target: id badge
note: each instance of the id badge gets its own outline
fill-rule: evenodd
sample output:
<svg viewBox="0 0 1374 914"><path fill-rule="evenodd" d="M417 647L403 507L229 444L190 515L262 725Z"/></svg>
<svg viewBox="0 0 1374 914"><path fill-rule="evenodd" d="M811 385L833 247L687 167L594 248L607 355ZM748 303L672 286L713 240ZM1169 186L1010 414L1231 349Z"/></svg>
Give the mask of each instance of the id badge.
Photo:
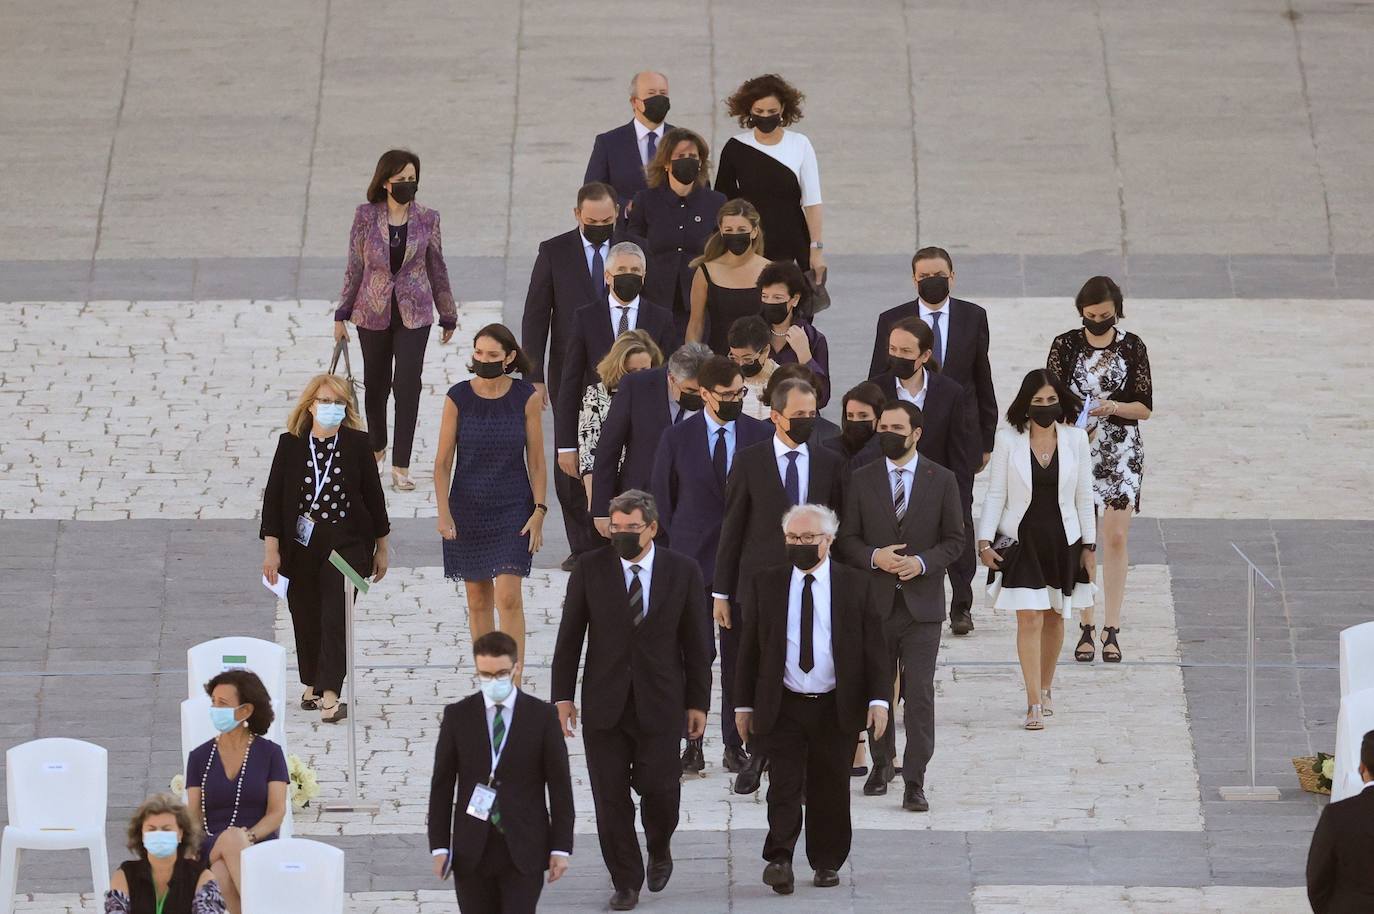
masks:
<svg viewBox="0 0 1374 914"><path fill-rule="evenodd" d="M481 821L487 821L497 795L494 789L484 784L478 784L474 790L466 810L467 814Z"/></svg>
<svg viewBox="0 0 1374 914"><path fill-rule="evenodd" d="M315 522L306 515L299 515L296 522L296 542L303 546L309 546L315 527Z"/></svg>

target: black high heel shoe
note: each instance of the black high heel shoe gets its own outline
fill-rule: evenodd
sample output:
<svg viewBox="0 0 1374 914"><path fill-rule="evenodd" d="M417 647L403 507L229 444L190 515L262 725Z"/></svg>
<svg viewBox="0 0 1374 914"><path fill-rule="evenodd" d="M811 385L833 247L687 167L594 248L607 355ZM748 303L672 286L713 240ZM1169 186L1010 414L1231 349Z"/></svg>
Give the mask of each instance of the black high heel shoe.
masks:
<svg viewBox="0 0 1374 914"><path fill-rule="evenodd" d="M1082 635L1074 650L1074 657L1077 662L1090 663L1094 661L1096 654L1094 636L1095 626L1079 623Z"/></svg>
<svg viewBox="0 0 1374 914"><path fill-rule="evenodd" d="M1102 653L1104 662L1111 663L1119 663L1122 659L1122 652L1116 637L1120 628L1103 626L1104 635L1102 642Z"/></svg>

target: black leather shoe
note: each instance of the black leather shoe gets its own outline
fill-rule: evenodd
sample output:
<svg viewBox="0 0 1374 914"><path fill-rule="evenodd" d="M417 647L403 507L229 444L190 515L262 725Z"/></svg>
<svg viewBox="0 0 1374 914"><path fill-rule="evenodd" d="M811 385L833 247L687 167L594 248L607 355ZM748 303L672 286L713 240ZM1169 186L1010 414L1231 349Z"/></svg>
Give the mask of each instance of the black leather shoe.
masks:
<svg viewBox="0 0 1374 914"><path fill-rule="evenodd" d="M924 794L922 787L908 783L905 788L902 805L904 810L916 812L929 812L929 804Z"/></svg>
<svg viewBox="0 0 1374 914"><path fill-rule="evenodd" d="M670 853L659 859L650 856L647 868L647 887L651 893L656 893L662 891L668 883L673 871L673 861Z"/></svg>
<svg viewBox="0 0 1374 914"><path fill-rule="evenodd" d="M974 626L970 608L957 608L951 610L950 620L951 630L955 636L960 636L966 635L974 630Z"/></svg>
<svg viewBox="0 0 1374 914"><path fill-rule="evenodd" d="M734 793L742 795L753 794L759 790L763 771L766 766L766 758L760 753L756 753L748 758L747 762L735 778Z"/></svg>
<svg viewBox="0 0 1374 914"><path fill-rule="evenodd" d="M639 898L639 891L632 889L617 889L609 900L609 909L613 911L626 911L633 910L637 905Z"/></svg>
<svg viewBox="0 0 1374 914"><path fill-rule="evenodd" d="M837 871L830 869L817 869L814 874L813 881L814 886L820 888L833 887L838 885L840 880Z"/></svg>
<svg viewBox="0 0 1374 914"><path fill-rule="evenodd" d="M768 864L763 873L763 882L771 887L775 893L785 895L793 894L794 888L794 875L791 863L784 861L776 861Z"/></svg>
<svg viewBox="0 0 1374 914"><path fill-rule="evenodd" d="M738 774L747 764L749 759L746 753L740 748L727 747L724 752L722 760L722 766L730 773Z"/></svg>
<svg viewBox="0 0 1374 914"><path fill-rule="evenodd" d="M888 784L896 775L895 767L890 763L880 764L875 763L863 789L864 794L868 796L881 796L887 794Z"/></svg>
<svg viewBox="0 0 1374 914"><path fill-rule="evenodd" d="M573 554L570 554L560 563L560 569L566 572L571 572L576 566L578 559L577 555Z"/></svg>
<svg viewBox="0 0 1374 914"><path fill-rule="evenodd" d="M704 771L705 765L702 740L693 740L689 739L681 756L681 770L683 775L699 775Z"/></svg>

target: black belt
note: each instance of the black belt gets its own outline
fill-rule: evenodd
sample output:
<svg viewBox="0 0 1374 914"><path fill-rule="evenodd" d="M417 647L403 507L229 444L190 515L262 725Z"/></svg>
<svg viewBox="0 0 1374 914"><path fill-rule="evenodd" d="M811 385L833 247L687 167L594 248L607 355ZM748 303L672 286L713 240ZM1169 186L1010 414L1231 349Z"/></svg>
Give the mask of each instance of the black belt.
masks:
<svg viewBox="0 0 1374 914"><path fill-rule="evenodd" d="M821 693L805 693L797 692L788 688L784 687L784 694L796 698L810 700L817 700L833 696L834 690Z"/></svg>

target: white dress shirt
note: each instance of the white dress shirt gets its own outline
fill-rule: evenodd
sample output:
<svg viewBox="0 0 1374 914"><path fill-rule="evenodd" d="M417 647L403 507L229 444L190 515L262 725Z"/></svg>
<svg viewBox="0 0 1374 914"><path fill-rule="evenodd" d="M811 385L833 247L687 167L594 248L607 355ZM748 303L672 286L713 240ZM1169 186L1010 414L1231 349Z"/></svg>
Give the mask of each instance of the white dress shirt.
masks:
<svg viewBox="0 0 1374 914"><path fill-rule="evenodd" d="M584 234L579 230L579 234L581 238L584 249L584 254L589 275L592 275L593 263L593 259L597 249L601 253L603 265L603 276L604 274L604 266L609 255L609 249L610 245L609 241L602 243L599 247L588 240ZM593 274L593 283L595 287L597 279Z"/></svg>
<svg viewBox="0 0 1374 914"><path fill-rule="evenodd" d="M904 494L907 512L912 511L911 494L915 473L919 459L919 453L914 453L909 463L900 466L890 459L885 458L885 466L887 473L893 505L895 510L897 486L895 473L900 471L902 475L901 480L904 487ZM870 568L877 568L874 559L878 550L874 549L870 556ZM916 555L924 575L926 568L926 564L921 556Z"/></svg>
<svg viewBox="0 0 1374 914"><path fill-rule="evenodd" d="M647 138L651 133L656 137L655 141L656 145L662 142L664 130L663 123L652 129L643 125L637 117L632 120L636 133L637 144L642 163L646 167L650 161Z"/></svg>
<svg viewBox="0 0 1374 914"><path fill-rule="evenodd" d="M925 405L926 395L928 388L928 371L924 365L919 368L920 388L914 393L908 392L900 378L896 378L896 393L897 399L909 402L923 410Z"/></svg>
<svg viewBox="0 0 1374 914"><path fill-rule="evenodd" d="M799 455L795 462L799 479L798 504L804 504L808 502L809 468L809 449L807 444L799 444L795 450ZM775 433L772 441L781 482L785 485L789 461L786 455L792 452Z"/></svg>
<svg viewBox="0 0 1374 914"><path fill-rule="evenodd" d="M925 301L920 299L918 294L918 304L920 316L925 323L933 329L934 324L932 315L937 312L941 314L939 331L940 335L940 348L941 353L948 353L948 340L950 313L948 297L935 308L930 307Z"/></svg>
<svg viewBox="0 0 1374 914"><path fill-rule="evenodd" d="M622 302L615 296L614 292L608 289L608 301L610 308L610 323L613 340L619 334L619 324L622 307L628 308L627 317L628 329L633 330L637 328L637 317L641 298L637 296L628 303Z"/></svg>
<svg viewBox="0 0 1374 914"><path fill-rule="evenodd" d="M649 551L641 560L635 561L620 560L622 565L625 586L628 593L634 574L630 569L632 565L640 566L639 578L642 586L643 608L646 618L650 605L650 583L652 575L652 568L655 557L656 548L651 540Z"/></svg>
<svg viewBox="0 0 1374 914"><path fill-rule="evenodd" d="M707 433L707 453L708 459L714 459L714 451L718 430L725 429L726 467L727 474L732 466L736 447L736 422L721 423L714 419L708 410L703 410Z"/></svg>

